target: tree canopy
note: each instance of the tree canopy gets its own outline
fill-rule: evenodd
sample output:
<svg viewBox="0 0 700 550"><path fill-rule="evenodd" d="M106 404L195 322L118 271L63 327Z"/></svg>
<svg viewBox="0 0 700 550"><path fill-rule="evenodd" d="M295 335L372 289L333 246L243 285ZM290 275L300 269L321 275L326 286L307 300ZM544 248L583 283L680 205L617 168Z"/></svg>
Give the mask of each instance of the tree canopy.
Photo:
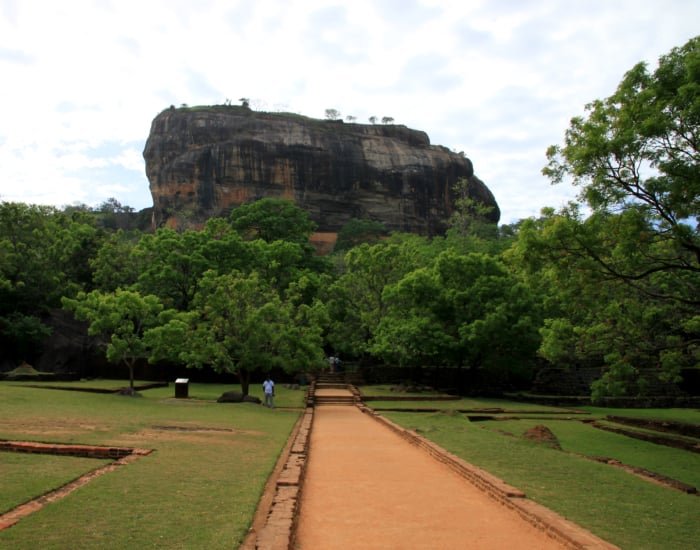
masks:
<svg viewBox="0 0 700 550"><path fill-rule="evenodd" d="M542 172L558 183L568 176L581 190L581 197L596 215L618 214L615 241L626 248L617 255L604 255L598 243L583 239L579 240L581 252L594 259L600 271L641 288L661 272L678 281L674 289L662 290L656 286L647 290L655 295L662 291L668 298L700 305L700 232L700 137L698 133L700 118L700 36L661 57L658 68L651 74L642 62L627 73L614 94L605 100L597 100L587 105L588 117L575 117L566 133L564 146L551 146L548 152L549 163ZM613 243L602 243L609 250Z"/></svg>

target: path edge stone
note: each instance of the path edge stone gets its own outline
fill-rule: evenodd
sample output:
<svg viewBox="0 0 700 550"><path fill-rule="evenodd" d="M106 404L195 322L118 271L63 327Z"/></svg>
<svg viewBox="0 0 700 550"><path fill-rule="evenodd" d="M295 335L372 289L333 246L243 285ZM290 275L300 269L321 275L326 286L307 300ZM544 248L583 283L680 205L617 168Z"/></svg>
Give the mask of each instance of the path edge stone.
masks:
<svg viewBox="0 0 700 550"><path fill-rule="evenodd" d="M467 462L413 431L402 427L360 403L358 408L412 444L422 449L499 502L515 511L524 519L556 540L573 550L620 550L618 546L613 545L551 510L527 498L525 493L484 470Z"/></svg>
<svg viewBox="0 0 700 550"><path fill-rule="evenodd" d="M268 489L274 493L269 503L262 499L256 515L265 514L264 523L259 529L255 529L255 521L248 536L238 550L288 550L291 546L295 531L299 504L308 456L308 448L311 430L313 423L314 407L307 406L294 427L287 446L284 450L269 482L274 486Z"/></svg>

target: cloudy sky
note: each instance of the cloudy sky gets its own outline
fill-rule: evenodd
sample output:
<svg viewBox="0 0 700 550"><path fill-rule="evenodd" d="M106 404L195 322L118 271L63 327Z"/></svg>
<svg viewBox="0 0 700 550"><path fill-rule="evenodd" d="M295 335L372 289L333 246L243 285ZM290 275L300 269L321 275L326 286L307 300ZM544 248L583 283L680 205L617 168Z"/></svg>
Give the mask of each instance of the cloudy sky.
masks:
<svg viewBox="0 0 700 550"><path fill-rule="evenodd" d="M541 175L547 146L561 142L571 117L583 114L586 102L611 95L627 70L642 60L654 68L660 56L700 33L700 2L696 0L202 0L0 0L0 200L63 206L78 202L96 206L111 197L138 210L152 205L142 154L153 117L170 105L213 105L248 97L255 110L287 111L321 119L329 107L365 123L370 116L392 116L397 123L427 132L433 144L464 152L473 162L476 174L491 188L501 208L503 224L538 214L543 206L559 207L577 193L567 185L553 186Z"/></svg>

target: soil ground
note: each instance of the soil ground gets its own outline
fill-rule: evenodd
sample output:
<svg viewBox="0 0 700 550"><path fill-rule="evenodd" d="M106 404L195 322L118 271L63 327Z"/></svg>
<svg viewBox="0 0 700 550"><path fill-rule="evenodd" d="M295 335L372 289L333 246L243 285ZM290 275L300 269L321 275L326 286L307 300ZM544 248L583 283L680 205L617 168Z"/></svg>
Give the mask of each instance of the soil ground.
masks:
<svg viewBox="0 0 700 550"><path fill-rule="evenodd" d="M489 550L494 549L560 549L564 546L479 489L461 476L353 406L325 405L316 407L313 428L310 435L309 456L301 498L294 548L298 550L364 549L400 550L448 548Z"/></svg>

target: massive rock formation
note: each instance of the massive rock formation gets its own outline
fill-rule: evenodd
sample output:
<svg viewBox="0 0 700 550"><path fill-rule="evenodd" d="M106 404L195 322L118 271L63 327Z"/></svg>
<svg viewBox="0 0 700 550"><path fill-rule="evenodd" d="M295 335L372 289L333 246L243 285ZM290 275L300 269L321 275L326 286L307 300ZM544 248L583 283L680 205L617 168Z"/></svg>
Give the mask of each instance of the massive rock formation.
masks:
<svg viewBox="0 0 700 550"><path fill-rule="evenodd" d="M352 218L383 222L389 230L412 232L429 236L442 233L454 206L454 183L465 177L469 197L491 207L490 219L497 223L500 213L492 193L474 174L470 160L443 147L430 145L427 134L399 125L369 125L314 119L287 113L264 113L237 106L213 106L164 110L154 119L144 153L147 174L154 203L153 219L156 226L197 227L210 217L225 216L236 206L265 197L288 198L307 211L322 232L335 233Z"/></svg>

